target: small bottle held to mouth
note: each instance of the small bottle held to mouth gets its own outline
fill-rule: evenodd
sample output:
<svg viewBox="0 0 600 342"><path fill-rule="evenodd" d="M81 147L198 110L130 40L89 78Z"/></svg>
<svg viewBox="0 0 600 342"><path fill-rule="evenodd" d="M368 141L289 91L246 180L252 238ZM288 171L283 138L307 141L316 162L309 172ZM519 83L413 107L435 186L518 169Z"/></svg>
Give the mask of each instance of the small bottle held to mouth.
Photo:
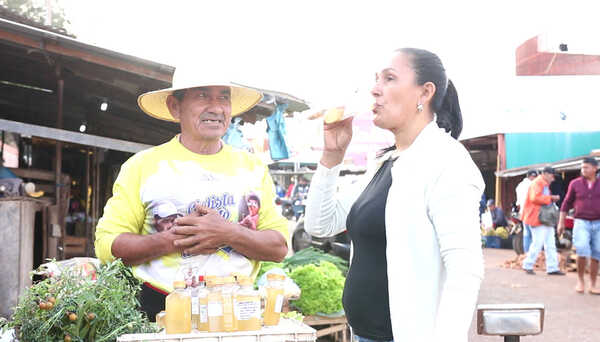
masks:
<svg viewBox="0 0 600 342"><path fill-rule="evenodd" d="M330 124L344 120L350 117L353 117L370 111L371 107L367 104L368 98L362 90L357 89L341 104L337 106L331 106L326 109L321 111L325 124Z"/></svg>

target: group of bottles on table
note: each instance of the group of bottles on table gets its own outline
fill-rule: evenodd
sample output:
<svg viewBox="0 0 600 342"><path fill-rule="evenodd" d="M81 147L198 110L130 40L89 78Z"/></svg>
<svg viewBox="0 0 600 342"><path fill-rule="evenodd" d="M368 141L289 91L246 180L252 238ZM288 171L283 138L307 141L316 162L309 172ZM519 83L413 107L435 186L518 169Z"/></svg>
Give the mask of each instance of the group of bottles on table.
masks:
<svg viewBox="0 0 600 342"><path fill-rule="evenodd" d="M254 287L252 279L246 276L228 276L224 277L210 276L198 276L192 281L174 281L175 290L167 296L165 305L166 311L164 318L158 318L157 322L163 319L167 334L176 334L189 333L194 329L199 331L218 332L227 332L260 330L262 325L269 326L278 325L283 302L283 284L286 276L275 274L267 274L267 280L264 316L261 321L261 297Z"/></svg>

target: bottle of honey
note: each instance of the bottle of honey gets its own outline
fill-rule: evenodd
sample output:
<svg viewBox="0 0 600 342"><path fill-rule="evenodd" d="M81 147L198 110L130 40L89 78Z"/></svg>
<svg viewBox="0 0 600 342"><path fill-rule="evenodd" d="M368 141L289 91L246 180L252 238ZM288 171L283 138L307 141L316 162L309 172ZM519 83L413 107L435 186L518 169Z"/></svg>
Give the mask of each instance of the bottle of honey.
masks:
<svg viewBox="0 0 600 342"><path fill-rule="evenodd" d="M223 327L224 331L228 332L237 331L237 324L234 313L234 306L235 292L237 285L234 277L232 275L227 277L223 277L223 283L221 293L223 301Z"/></svg>
<svg viewBox="0 0 600 342"><path fill-rule="evenodd" d="M223 324L223 299L221 291L222 283L222 279L219 277L207 277L207 290L208 288L207 300L208 332L217 332L224 331Z"/></svg>
<svg viewBox="0 0 600 342"><path fill-rule="evenodd" d="M175 281L173 285L175 290L167 296L165 302L166 312L166 316L164 320L167 334L181 334L190 333L192 328L191 311L192 313L191 297L188 291L185 290L187 284L183 281Z"/></svg>
<svg viewBox="0 0 600 342"><path fill-rule="evenodd" d="M202 331L209 331L208 320L208 314L207 310L208 302L208 295L209 291L208 290L203 276L201 275L199 276L198 297L198 311L199 311L197 323L197 330Z"/></svg>
<svg viewBox="0 0 600 342"><path fill-rule="evenodd" d="M267 296L264 315L264 326L271 326L279 324L280 316L282 309L284 297L284 284L285 276L278 274L274 274L270 273L272 274L267 274L267 284L266 288Z"/></svg>
<svg viewBox="0 0 600 342"><path fill-rule="evenodd" d="M261 325L260 319L261 317L261 298L257 291L254 290L252 279L246 276L238 276L238 284L241 288L236 292L236 297L234 310L238 326L238 330L240 331L261 330Z"/></svg>

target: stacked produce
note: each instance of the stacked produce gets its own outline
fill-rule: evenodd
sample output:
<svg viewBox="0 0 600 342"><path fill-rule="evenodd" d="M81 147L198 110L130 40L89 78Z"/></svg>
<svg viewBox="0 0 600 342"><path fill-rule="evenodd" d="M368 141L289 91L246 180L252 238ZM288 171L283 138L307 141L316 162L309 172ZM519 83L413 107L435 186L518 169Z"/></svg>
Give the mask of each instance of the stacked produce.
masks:
<svg viewBox="0 0 600 342"><path fill-rule="evenodd" d="M302 293L299 299L291 301L291 304L298 309L305 315L324 314L329 314L336 313L342 310L342 304L341 300L345 281L344 275L348 272L348 263L344 260L336 256L331 255L314 248L308 248L300 251L291 257L287 258L281 263L264 262L259 273L259 277L264 273L275 268L281 268L300 288Z"/></svg>
<svg viewBox="0 0 600 342"><path fill-rule="evenodd" d="M5 321L1 324L0 330L13 327L20 342L39 341L93 341L97 342L116 341L117 337L126 333L157 332L157 326L149 321L138 309L139 305L136 296L140 289L140 285L133 275L130 268L126 267L120 260L100 266L95 272L89 274L76 267L65 270L58 276L48 278L30 287L20 299L11 321Z"/></svg>

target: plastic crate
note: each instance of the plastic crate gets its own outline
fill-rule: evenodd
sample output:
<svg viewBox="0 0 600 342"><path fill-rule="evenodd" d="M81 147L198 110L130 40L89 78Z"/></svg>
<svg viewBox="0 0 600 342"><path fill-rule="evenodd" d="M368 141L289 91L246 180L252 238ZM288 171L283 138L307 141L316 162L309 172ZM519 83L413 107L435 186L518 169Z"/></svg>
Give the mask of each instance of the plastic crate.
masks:
<svg viewBox="0 0 600 342"><path fill-rule="evenodd" d="M270 327L264 327L259 331L220 332L211 333L205 332L196 332L188 334L177 334L167 335L164 331L159 333L149 334L131 334L123 335L117 338L117 342L143 342L147 341L178 342L312 342L316 341L316 330L301 322L289 319L281 319L279 325Z"/></svg>

